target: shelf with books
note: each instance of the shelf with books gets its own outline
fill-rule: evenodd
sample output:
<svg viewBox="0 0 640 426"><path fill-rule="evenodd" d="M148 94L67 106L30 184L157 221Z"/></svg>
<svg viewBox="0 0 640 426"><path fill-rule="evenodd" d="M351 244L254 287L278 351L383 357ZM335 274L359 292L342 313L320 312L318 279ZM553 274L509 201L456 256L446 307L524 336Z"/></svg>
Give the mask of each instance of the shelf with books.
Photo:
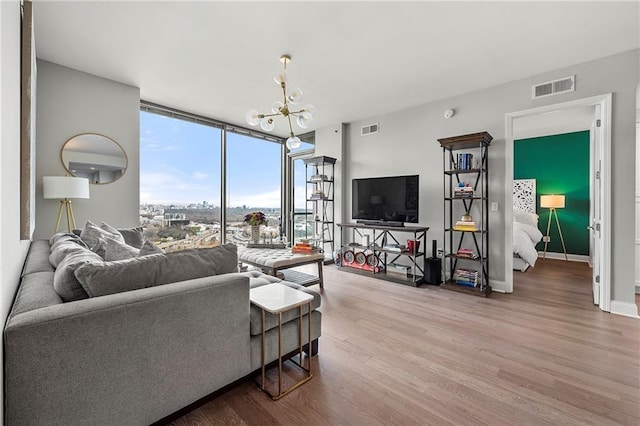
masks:
<svg viewBox="0 0 640 426"><path fill-rule="evenodd" d="M489 240L488 223L488 151L492 138L486 131L467 135L438 139L443 151L444 223L444 252L443 273L444 281L441 287L448 289L487 297L491 292L488 273L489 269L488 248Z"/></svg>
<svg viewBox="0 0 640 426"><path fill-rule="evenodd" d="M325 263L333 263L335 223L334 222L335 215L334 198L334 167L337 160L334 158L326 156L318 156L303 159L305 165L306 181L305 198L307 207L306 224L307 229L312 230L312 240L317 243L318 250L324 252L325 256Z"/></svg>
<svg viewBox="0 0 640 426"><path fill-rule="evenodd" d="M365 275L406 285L417 286L423 283L425 279L425 270L426 254L424 250L420 251L419 245L426 246L426 234L429 228L413 226L393 227L378 225L344 223L339 225L342 243L338 265L340 270ZM398 241L399 233L409 233L414 246L418 250L413 252ZM367 260L363 266L362 257L358 254L363 252ZM346 231L351 231L351 235Z"/></svg>

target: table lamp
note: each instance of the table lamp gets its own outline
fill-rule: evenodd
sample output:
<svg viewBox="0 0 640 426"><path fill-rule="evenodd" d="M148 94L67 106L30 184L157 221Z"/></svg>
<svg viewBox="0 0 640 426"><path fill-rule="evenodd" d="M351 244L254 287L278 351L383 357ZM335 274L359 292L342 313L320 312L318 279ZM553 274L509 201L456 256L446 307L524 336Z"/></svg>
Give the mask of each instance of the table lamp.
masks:
<svg viewBox="0 0 640 426"><path fill-rule="evenodd" d="M549 208L549 215L546 233L544 250L543 259L546 258L547 247L549 239L551 220L552 215L554 215L562 245L565 257L565 260L568 260L565 244L558 217L556 209L561 208L565 208L565 195L542 195L540 198L540 206L543 208Z"/></svg>
<svg viewBox="0 0 640 426"><path fill-rule="evenodd" d="M54 233L58 232L63 209L66 209L68 232L76 228L76 224L71 203L71 199L76 198L80 198L89 199L89 180L85 178L72 177L66 176L43 176L43 195L44 199L59 199L60 203Z"/></svg>

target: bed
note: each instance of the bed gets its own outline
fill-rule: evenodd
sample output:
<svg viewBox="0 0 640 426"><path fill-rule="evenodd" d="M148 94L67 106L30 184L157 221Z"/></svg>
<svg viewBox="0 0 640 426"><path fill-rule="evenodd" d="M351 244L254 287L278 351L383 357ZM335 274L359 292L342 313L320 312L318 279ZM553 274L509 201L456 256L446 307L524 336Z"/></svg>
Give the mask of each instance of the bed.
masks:
<svg viewBox="0 0 640 426"><path fill-rule="evenodd" d="M524 272L530 267L534 267L539 254L534 246L542 240L542 234L538 228L538 216L536 213L536 179L519 179L514 181L513 195L513 269Z"/></svg>

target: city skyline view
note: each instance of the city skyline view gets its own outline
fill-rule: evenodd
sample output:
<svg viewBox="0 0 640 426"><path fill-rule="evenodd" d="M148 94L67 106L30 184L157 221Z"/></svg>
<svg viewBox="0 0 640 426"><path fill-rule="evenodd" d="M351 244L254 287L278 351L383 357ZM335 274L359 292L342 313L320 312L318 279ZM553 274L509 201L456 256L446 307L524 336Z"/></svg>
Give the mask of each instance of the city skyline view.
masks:
<svg viewBox="0 0 640 426"><path fill-rule="evenodd" d="M186 206L205 201L215 207L220 207L221 179L221 130L213 127L148 112L140 112L140 204ZM280 175L280 164L281 148L279 144L227 131L227 207L268 208L279 208L281 200Z"/></svg>

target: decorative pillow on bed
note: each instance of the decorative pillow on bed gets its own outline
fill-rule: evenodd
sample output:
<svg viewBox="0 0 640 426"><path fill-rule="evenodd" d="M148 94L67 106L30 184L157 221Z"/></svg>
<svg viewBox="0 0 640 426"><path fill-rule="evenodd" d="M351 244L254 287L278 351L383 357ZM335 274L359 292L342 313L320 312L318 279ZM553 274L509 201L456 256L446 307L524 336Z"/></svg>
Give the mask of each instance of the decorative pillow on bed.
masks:
<svg viewBox="0 0 640 426"><path fill-rule="evenodd" d="M536 227L537 227L538 223L539 216L538 215L534 213L522 212L515 212L514 210L514 222L517 222L530 225Z"/></svg>
<svg viewBox="0 0 640 426"><path fill-rule="evenodd" d="M543 235L537 227L538 226L533 226L529 224L516 222L514 225L514 229L520 229L526 233L534 245L538 243L542 239Z"/></svg>

